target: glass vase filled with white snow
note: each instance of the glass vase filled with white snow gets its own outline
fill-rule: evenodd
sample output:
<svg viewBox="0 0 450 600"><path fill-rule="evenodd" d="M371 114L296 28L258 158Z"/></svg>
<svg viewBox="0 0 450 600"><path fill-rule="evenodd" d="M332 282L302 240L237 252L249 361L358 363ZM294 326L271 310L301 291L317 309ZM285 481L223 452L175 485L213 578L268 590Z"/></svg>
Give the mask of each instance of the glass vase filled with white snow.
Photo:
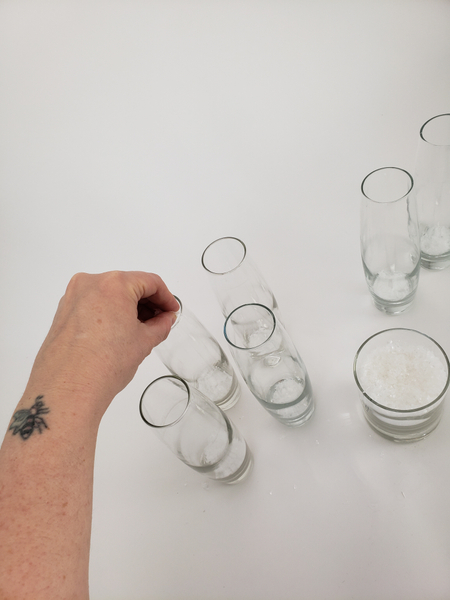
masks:
<svg viewBox="0 0 450 600"><path fill-rule="evenodd" d="M403 328L395 328L378 332L366 340L357 351L354 361L353 371L366 419L371 427L384 437L397 442L408 442L420 440L436 428L440 420L449 383L450 366L447 355L441 346L430 337L415 330Z"/></svg>

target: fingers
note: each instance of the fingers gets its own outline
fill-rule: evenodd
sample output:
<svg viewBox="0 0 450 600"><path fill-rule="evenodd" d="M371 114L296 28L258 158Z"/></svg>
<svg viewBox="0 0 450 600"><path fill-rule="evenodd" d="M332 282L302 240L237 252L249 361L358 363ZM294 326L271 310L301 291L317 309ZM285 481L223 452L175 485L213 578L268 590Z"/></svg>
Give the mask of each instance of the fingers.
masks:
<svg viewBox="0 0 450 600"><path fill-rule="evenodd" d="M158 309L162 311L170 311L175 312L180 309L178 303L167 287L163 280L156 274L141 272L129 272L128 275L137 295L137 299L141 306L145 304L154 309Z"/></svg>
<svg viewBox="0 0 450 600"><path fill-rule="evenodd" d="M154 317L142 323L142 327L146 333L149 345L148 354L150 354L151 350L167 338L170 332L171 328L177 317L175 312L162 312Z"/></svg>
<svg viewBox="0 0 450 600"><path fill-rule="evenodd" d="M142 322L144 322L155 317L163 311L157 307L148 299L144 299L138 303L138 319Z"/></svg>
<svg viewBox="0 0 450 600"><path fill-rule="evenodd" d="M162 279L156 274L139 271L111 271L105 273L94 275L83 273L79 273L73 276L66 290L66 296L71 296L75 298L86 295L86 291L95 290L106 297L120 295L125 289L136 303L151 300L152 305L156 308L163 311L177 311L179 307L177 302Z"/></svg>
<svg viewBox="0 0 450 600"><path fill-rule="evenodd" d="M167 336L176 317L174 313L180 310L178 302L158 275L139 271L113 271L96 275L80 273L73 277L66 291L66 299L70 295L69 307L82 301L84 306L88 308L87 317L92 320L93 308L99 308L106 302L109 311L103 312L103 325L108 328L108 315L113 315L115 335L117 335L119 323L116 318L118 314L133 316L134 311L142 325L147 325L143 330L145 351L148 355L154 346L162 342ZM127 325L122 335L133 335ZM82 329L86 330L89 325L85 322Z"/></svg>
<svg viewBox="0 0 450 600"><path fill-rule="evenodd" d="M158 275L144 272L129 272L130 282L136 291L137 300L138 318L141 322L145 333L147 344L147 356L152 349L166 339L170 332L171 328L177 317L176 312L180 310L180 306L175 298L171 293L164 282Z"/></svg>

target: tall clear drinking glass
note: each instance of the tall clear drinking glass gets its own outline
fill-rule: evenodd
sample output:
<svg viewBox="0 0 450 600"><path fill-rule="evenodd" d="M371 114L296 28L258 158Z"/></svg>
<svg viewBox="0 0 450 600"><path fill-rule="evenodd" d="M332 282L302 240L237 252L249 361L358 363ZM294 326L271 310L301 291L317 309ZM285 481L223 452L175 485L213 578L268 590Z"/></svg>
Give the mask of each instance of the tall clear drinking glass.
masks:
<svg viewBox="0 0 450 600"><path fill-rule="evenodd" d="M191 386L197 389L224 410L231 408L239 400L240 390L238 380L234 370L220 345L191 311L176 297L180 307L177 318L167 339L157 346L154 351L172 374L179 376Z"/></svg>
<svg viewBox="0 0 450 600"><path fill-rule="evenodd" d="M224 237L216 240L207 246L202 255L202 264L208 275L210 283L222 310L223 315L227 317L233 309L247 303L262 303L278 314L278 305L273 293L262 275L256 266L248 256L245 244L236 237Z"/></svg>
<svg viewBox="0 0 450 600"><path fill-rule="evenodd" d="M169 375L154 380L144 391L140 401L140 413L142 418L179 459L191 468L212 479L229 484L239 482L250 472L253 462L252 455L245 440L223 411L197 390L178 377Z"/></svg>
<svg viewBox="0 0 450 600"><path fill-rule="evenodd" d="M385 313L396 314L404 312L413 302L418 285L420 268L420 251L418 221L415 197L411 193L413 186L413 179L407 171L394 167L386 167L374 171L365 177L362 183L360 242L362 260L366 281L376 307Z"/></svg>
<svg viewBox="0 0 450 600"><path fill-rule="evenodd" d="M441 114L430 119L421 127L414 176L420 228L421 264L428 269L439 270L450 266L450 114Z"/></svg>
<svg viewBox="0 0 450 600"><path fill-rule="evenodd" d="M230 345L232 354L250 390L264 408L281 423L292 426L300 426L310 419L314 411L314 402L310 380L305 366L289 335L270 309L260 304L252 303L237 308L227 318L224 329L225 338Z"/></svg>

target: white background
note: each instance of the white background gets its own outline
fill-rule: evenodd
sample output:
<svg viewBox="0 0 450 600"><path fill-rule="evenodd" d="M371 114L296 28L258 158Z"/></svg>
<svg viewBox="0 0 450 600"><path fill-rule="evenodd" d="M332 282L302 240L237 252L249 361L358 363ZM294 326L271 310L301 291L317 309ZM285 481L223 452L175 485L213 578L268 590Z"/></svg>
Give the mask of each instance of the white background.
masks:
<svg viewBox="0 0 450 600"><path fill-rule="evenodd" d="M300 429L287 429L267 414L243 385L241 401L227 413L247 439L256 460L252 476L240 485L224 486L203 478L176 459L139 417L138 404L142 390L153 378L166 372L156 355L146 359L132 383L114 400L102 423L97 448L91 563L91 600L390 600L447 600L450 596L450 407L438 427L425 441L399 446L374 434L363 419L352 374L353 355L367 336L390 326L413 327L433 337L450 353L450 270L437 273L422 270L415 306L405 315L390 318L374 309L365 284L359 252L359 188L364 175L380 166L398 166L413 172L419 129L428 118L450 110L450 2L442 0L177 0L46 1L0 0L0 132L1 256L0 333L1 339L0 424L4 432L69 278L77 271L141 270L155 271L215 335L226 351L220 311L199 260L204 247L219 236L232 235L241 238L273 289L289 331L309 370L318 404L313 420Z"/></svg>

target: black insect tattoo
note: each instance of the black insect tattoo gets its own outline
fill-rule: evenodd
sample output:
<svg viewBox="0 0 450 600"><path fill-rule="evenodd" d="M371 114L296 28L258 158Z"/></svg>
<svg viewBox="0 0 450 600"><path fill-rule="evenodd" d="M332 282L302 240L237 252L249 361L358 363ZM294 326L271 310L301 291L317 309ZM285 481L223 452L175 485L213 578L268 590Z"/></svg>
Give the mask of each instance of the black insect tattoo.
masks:
<svg viewBox="0 0 450 600"><path fill-rule="evenodd" d="M27 440L36 428L40 434L44 428L48 429L48 426L44 419L41 415L49 413L50 409L44 406L44 402L42 401L43 395L37 396L34 403L30 409L18 410L13 416L13 421L8 430L13 430L13 435L19 433L23 440Z"/></svg>

